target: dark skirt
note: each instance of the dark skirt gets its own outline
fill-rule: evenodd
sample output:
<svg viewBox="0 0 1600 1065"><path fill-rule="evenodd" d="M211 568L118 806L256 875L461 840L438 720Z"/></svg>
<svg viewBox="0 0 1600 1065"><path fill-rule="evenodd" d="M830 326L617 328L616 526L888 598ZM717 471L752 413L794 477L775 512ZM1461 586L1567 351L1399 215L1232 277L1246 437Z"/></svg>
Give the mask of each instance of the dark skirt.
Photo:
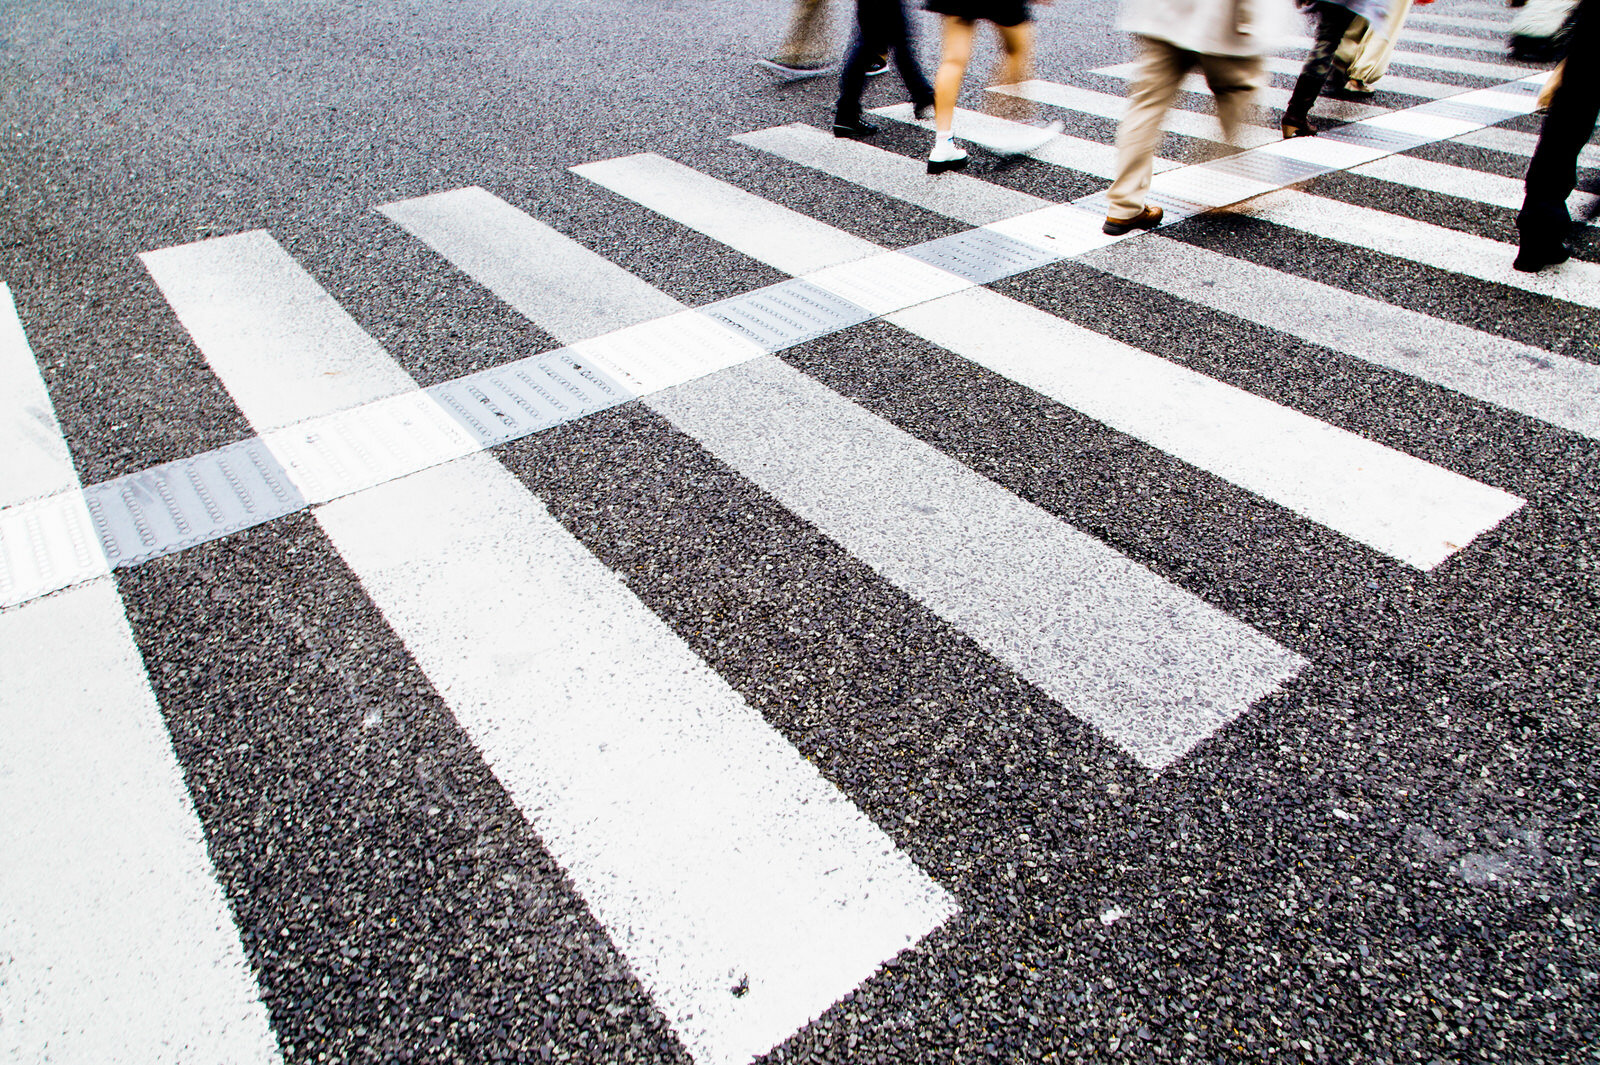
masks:
<svg viewBox="0 0 1600 1065"><path fill-rule="evenodd" d="M927 10L944 15L949 15L970 21L985 19L1001 26L1010 27L1030 21L1027 0L927 0L925 6Z"/></svg>

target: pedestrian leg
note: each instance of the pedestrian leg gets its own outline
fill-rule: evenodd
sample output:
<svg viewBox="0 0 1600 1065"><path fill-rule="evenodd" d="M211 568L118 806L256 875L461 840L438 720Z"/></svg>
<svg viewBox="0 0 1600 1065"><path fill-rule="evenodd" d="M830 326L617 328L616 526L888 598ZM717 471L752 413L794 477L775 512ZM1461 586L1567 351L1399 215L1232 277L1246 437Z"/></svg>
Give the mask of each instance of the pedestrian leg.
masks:
<svg viewBox="0 0 1600 1065"><path fill-rule="evenodd" d="M1316 130L1309 121L1308 113L1320 95L1332 67L1334 55L1345 32L1356 16L1347 8L1321 0L1314 0L1319 22L1317 35L1283 115L1282 130L1284 137L1315 135Z"/></svg>
<svg viewBox="0 0 1600 1065"><path fill-rule="evenodd" d="M827 58L827 37L829 0L795 0L788 33L777 57L783 63L796 66L809 66L824 63Z"/></svg>
<svg viewBox="0 0 1600 1065"><path fill-rule="evenodd" d="M965 166L968 159L967 152L953 144L953 124L954 112L967 65L970 60L975 23L946 14L942 19L942 37L941 60L934 82L936 136L928 161L928 173L935 174Z"/></svg>
<svg viewBox="0 0 1600 1065"><path fill-rule="evenodd" d="M900 0L856 0L856 27L840 79L840 89L835 111L833 130L836 137L858 137L870 136L878 131L878 126L861 120L861 101L867 70L889 44L893 20L890 12L900 10Z"/></svg>
<svg viewBox="0 0 1600 1065"><path fill-rule="evenodd" d="M1114 229L1146 216L1146 200L1152 176L1154 156L1162 135L1161 122L1173 102L1184 76L1195 65L1198 57L1167 42L1147 37L1137 37L1140 54L1129 91L1128 108L1118 128L1116 143L1118 158L1117 176L1107 194L1109 206L1106 224Z"/></svg>
<svg viewBox="0 0 1600 1065"><path fill-rule="evenodd" d="M1255 94L1263 82L1263 60L1257 56L1234 56L1200 55L1199 60L1209 88L1215 98L1218 117L1226 139L1236 144L1239 130L1252 121Z"/></svg>
<svg viewBox="0 0 1600 1065"><path fill-rule="evenodd" d="M885 11L888 47L891 51L899 73L918 117L926 117L924 113L932 110L935 97L934 90L923 72L917 59L903 0L895 0Z"/></svg>
<svg viewBox="0 0 1600 1065"><path fill-rule="evenodd" d="M1576 185L1578 154L1593 133L1600 113L1600 66L1590 63L1566 63L1562 80L1551 101L1527 174L1525 200L1517 219L1521 248L1514 264L1518 270L1532 271L1564 261L1570 255L1565 243L1572 223L1565 203ZM1571 57L1600 55L1600 0L1583 0L1568 46Z"/></svg>

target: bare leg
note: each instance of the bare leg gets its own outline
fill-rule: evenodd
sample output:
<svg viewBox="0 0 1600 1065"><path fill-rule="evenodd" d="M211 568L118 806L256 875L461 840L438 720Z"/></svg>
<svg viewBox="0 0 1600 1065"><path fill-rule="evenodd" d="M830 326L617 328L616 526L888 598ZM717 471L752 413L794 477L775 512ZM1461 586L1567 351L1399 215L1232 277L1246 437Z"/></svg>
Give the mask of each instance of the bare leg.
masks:
<svg viewBox="0 0 1600 1065"><path fill-rule="evenodd" d="M1031 76L1031 60L1033 40L1032 22L1025 22L1011 27L996 26L1000 47L1000 51L992 84L999 86L1020 84ZM1037 107L1032 101L1007 94L990 94L995 114L1020 122L1032 117Z"/></svg>
<svg viewBox="0 0 1600 1065"><path fill-rule="evenodd" d="M950 133L953 127L953 115L971 53L975 24L949 15L942 18L942 44L941 61L935 79L935 123L938 133Z"/></svg>

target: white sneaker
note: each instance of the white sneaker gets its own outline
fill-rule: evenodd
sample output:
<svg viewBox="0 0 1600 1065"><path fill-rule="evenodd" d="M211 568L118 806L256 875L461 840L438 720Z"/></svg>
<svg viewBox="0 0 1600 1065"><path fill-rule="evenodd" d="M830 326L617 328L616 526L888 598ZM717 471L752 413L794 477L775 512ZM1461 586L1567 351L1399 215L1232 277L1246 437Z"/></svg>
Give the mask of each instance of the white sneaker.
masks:
<svg viewBox="0 0 1600 1065"><path fill-rule="evenodd" d="M1006 156L1028 154L1043 147L1064 129L1064 123L1059 120L1054 120L1042 126L1021 126L1015 134L1008 130L1004 137L997 137L986 145L997 154Z"/></svg>
<svg viewBox="0 0 1600 1065"><path fill-rule="evenodd" d="M969 154L950 140L936 140L928 158L927 169L928 174L937 174L964 167L969 161Z"/></svg>

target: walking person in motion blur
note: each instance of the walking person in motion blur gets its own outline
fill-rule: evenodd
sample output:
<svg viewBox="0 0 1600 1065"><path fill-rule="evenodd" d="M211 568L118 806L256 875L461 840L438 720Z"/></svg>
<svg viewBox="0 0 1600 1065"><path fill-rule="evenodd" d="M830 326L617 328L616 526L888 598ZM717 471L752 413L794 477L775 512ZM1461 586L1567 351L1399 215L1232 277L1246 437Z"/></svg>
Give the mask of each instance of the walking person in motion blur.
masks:
<svg viewBox="0 0 1600 1065"><path fill-rule="evenodd" d="M1139 51L1136 72L1130 84L1128 107L1117 132L1117 176L1107 195L1109 207L1103 230L1111 236L1158 226L1164 214L1160 206L1147 204L1155 152L1162 134L1161 123L1188 72L1199 66L1215 98L1217 113L1225 134L1232 141L1251 115L1254 93L1263 80L1263 56L1277 48L1293 14L1286 0L1125 0L1121 27L1135 36Z"/></svg>
<svg viewBox="0 0 1600 1065"><path fill-rule="evenodd" d="M1517 218L1521 246L1513 264L1518 271L1531 272L1566 261L1571 255L1566 242L1573 223L1566 204L1577 183L1578 155L1595 130L1600 110L1600 68L1591 60L1600 54L1600 0L1581 0L1567 49L1569 57L1543 122L1540 137L1526 174L1524 203ZM1582 56L1591 61L1574 63L1570 59Z"/></svg>
<svg viewBox="0 0 1600 1065"><path fill-rule="evenodd" d="M788 31L775 56L761 60L758 65L767 69L785 81L792 81L824 75L833 68L828 56L827 44L830 0L794 0Z"/></svg>
<svg viewBox="0 0 1600 1065"><path fill-rule="evenodd" d="M848 56L840 78L840 90L835 112L833 131L836 137L860 138L877 133L879 128L861 117L861 97L870 66L887 52L892 55L918 118L924 118L934 105L934 92L919 66L910 40L904 0L857 0L857 24Z"/></svg>
<svg viewBox="0 0 1600 1065"><path fill-rule="evenodd" d="M1282 117L1281 131L1284 138L1316 135L1317 131L1309 119L1309 111L1321 94L1334 64L1334 57L1345 35L1357 17L1365 18L1371 25L1380 25L1388 15L1384 0L1298 0L1317 20L1316 36Z"/></svg>
<svg viewBox="0 0 1600 1065"><path fill-rule="evenodd" d="M928 173L936 174L966 166L969 157L965 150L955 145L953 137L954 111L970 58L977 21L986 20L995 25L1002 53L1001 66L994 83L1013 86L1029 79L1033 52L1033 25L1027 0L927 0L926 8L942 16L941 60L934 83L935 141L928 160ZM1013 141L987 145L1000 154L1025 154L1042 146L1061 130L1062 124L1056 121L1045 127L1022 131Z"/></svg>

